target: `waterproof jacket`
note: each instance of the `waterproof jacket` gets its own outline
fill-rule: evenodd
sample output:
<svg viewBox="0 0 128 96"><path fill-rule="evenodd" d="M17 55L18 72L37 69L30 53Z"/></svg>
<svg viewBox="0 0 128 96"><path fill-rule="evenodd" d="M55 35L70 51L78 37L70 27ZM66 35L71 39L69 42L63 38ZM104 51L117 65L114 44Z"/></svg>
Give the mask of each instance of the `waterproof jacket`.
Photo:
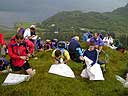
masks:
<svg viewBox="0 0 128 96"><path fill-rule="evenodd" d="M69 46L69 52L76 52L76 48L81 48L81 47L78 41L74 39L71 39Z"/></svg>
<svg viewBox="0 0 128 96"><path fill-rule="evenodd" d="M102 46L104 46L104 44L103 40L99 37L96 39L95 37L91 37L90 42L95 42L95 45Z"/></svg>
<svg viewBox="0 0 128 96"><path fill-rule="evenodd" d="M27 54L29 53L32 54L34 49L34 44L29 40L24 40L22 43L18 44L16 43L15 38L14 36L9 42L8 45L8 53L11 59L13 66L20 67L22 67L24 65L25 61L25 60L20 59L20 56L27 56ZM26 52L28 51L28 53Z"/></svg>
<svg viewBox="0 0 128 96"><path fill-rule="evenodd" d="M1 45L5 45L6 43L2 34L0 32L0 43Z"/></svg>
<svg viewBox="0 0 128 96"><path fill-rule="evenodd" d="M84 56L86 56L93 61L91 65L95 65L93 64L97 63L98 57L99 54L97 50L96 49L91 51L90 50L86 50L83 55Z"/></svg>

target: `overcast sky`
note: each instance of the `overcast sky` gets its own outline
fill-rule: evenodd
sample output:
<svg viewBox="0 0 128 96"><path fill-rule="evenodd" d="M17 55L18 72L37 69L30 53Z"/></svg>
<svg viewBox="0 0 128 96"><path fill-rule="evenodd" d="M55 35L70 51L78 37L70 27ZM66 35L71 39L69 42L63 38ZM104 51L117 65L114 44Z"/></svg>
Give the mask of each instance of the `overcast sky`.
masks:
<svg viewBox="0 0 128 96"><path fill-rule="evenodd" d="M105 12L110 12L115 9L121 7L125 6L128 2L128 0L0 0L0 19L1 23L0 24L5 24L3 23L11 24L15 22L22 21L38 21L42 20L42 21L50 16L51 16L58 12L62 11L79 10L86 12L90 11Z"/></svg>

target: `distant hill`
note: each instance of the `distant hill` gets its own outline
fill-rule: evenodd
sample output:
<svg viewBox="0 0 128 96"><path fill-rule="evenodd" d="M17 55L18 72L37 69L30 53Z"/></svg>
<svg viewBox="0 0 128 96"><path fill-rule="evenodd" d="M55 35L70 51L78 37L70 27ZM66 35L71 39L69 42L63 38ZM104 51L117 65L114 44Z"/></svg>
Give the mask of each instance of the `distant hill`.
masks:
<svg viewBox="0 0 128 96"><path fill-rule="evenodd" d="M84 13L80 11L66 11L60 12L44 21L39 25L41 28L50 29L52 24L55 24L57 26L58 30L65 31L78 30L82 28L87 29L103 30L110 31L121 32L119 33L124 32L128 32L128 21L127 16L128 18L128 11L127 13L128 8L128 4L124 7L122 7L117 9L112 12L98 13L100 12L92 12Z"/></svg>

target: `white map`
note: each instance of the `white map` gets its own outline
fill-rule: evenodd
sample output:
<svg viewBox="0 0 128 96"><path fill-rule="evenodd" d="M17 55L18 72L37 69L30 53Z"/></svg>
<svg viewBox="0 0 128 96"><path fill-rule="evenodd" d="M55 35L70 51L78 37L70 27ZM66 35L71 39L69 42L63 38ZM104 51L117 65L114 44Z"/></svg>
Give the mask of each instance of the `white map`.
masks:
<svg viewBox="0 0 128 96"><path fill-rule="evenodd" d="M62 76L68 77L75 78L75 77L74 73L68 65L64 64L53 64L50 68L48 72L49 73L56 74Z"/></svg>
<svg viewBox="0 0 128 96"><path fill-rule="evenodd" d="M30 75L26 75L20 74L9 73L2 85L6 86L7 85L13 85L18 84L24 81L28 81L30 79Z"/></svg>

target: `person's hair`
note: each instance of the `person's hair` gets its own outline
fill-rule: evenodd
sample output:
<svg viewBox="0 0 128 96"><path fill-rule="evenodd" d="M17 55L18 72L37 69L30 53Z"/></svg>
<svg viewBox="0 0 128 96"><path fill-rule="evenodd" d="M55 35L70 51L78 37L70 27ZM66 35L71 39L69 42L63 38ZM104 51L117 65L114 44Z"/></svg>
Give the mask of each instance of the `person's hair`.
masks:
<svg viewBox="0 0 128 96"><path fill-rule="evenodd" d="M95 46L95 42L91 41L89 42L89 46Z"/></svg>
<svg viewBox="0 0 128 96"><path fill-rule="evenodd" d="M23 39L24 38L22 34L18 33L17 32L16 36L15 36L17 40L19 39Z"/></svg>
<svg viewBox="0 0 128 96"><path fill-rule="evenodd" d="M35 30L35 28L31 27L30 30Z"/></svg>
<svg viewBox="0 0 128 96"><path fill-rule="evenodd" d="M56 50L55 53L56 58L57 57L61 56L61 50Z"/></svg>
<svg viewBox="0 0 128 96"><path fill-rule="evenodd" d="M3 60L0 60L0 65L4 64L3 63Z"/></svg>
<svg viewBox="0 0 128 96"><path fill-rule="evenodd" d="M100 34L99 32L95 32L95 35L96 33L98 37Z"/></svg>

